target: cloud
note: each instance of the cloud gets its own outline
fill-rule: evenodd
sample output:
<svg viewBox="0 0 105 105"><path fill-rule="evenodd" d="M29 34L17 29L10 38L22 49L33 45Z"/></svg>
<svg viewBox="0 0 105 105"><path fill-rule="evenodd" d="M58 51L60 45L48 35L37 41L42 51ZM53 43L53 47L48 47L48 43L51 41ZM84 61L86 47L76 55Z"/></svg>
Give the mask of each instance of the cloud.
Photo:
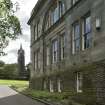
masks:
<svg viewBox="0 0 105 105"><path fill-rule="evenodd" d="M30 36L27 34L25 34L20 37L26 42L30 43Z"/></svg>
<svg viewBox="0 0 105 105"><path fill-rule="evenodd" d="M6 61L4 62L10 64L13 63L17 63L17 56L16 56L13 54L9 54L9 55L3 57L2 56L0 60Z"/></svg>
<svg viewBox="0 0 105 105"><path fill-rule="evenodd" d="M15 55L16 57L18 50L16 49L12 49L6 53L10 54L8 53L10 53Z"/></svg>
<svg viewBox="0 0 105 105"><path fill-rule="evenodd" d="M28 25L27 26L27 22L30 16L31 12L32 9L37 1L38 0L11 0L15 3L17 2L19 3L19 7L20 9L16 14L16 15L19 19L20 20L22 29L23 35L18 38L18 39L14 41L10 41L9 45L5 50L5 52L9 53L8 54L7 56L1 57L0 56L0 60L2 60L7 63L17 63L17 56L18 58L17 52L20 47L20 44L22 44L23 48L25 51L25 60L26 58L25 62L26 60L25 64L28 64L30 61L30 29Z"/></svg>
<svg viewBox="0 0 105 105"><path fill-rule="evenodd" d="M22 38L20 39L15 40L17 41L11 41L9 45L5 50L5 51L7 54L7 55L0 58L0 60L6 61L5 62L10 64L11 63L17 63L17 59L18 55L17 53L19 48L20 50L20 44L22 44L22 46L25 52L25 61L26 59L25 64L28 64L30 61L30 43L29 42L25 42Z"/></svg>
<svg viewBox="0 0 105 105"><path fill-rule="evenodd" d="M21 19L22 22L21 23L23 30L28 30L28 32L30 28L29 27L27 24L29 17L28 16Z"/></svg>

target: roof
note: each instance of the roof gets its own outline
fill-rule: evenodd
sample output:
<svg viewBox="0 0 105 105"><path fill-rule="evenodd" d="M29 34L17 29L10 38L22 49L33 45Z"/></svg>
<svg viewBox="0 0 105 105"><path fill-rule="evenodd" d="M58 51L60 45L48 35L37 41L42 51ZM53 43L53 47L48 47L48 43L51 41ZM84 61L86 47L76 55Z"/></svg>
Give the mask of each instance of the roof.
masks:
<svg viewBox="0 0 105 105"><path fill-rule="evenodd" d="M32 20L38 12L41 7L42 4L43 6L43 3L47 0L38 0L36 4L31 13L31 15L30 19L29 19L27 24L30 25L30 24Z"/></svg>

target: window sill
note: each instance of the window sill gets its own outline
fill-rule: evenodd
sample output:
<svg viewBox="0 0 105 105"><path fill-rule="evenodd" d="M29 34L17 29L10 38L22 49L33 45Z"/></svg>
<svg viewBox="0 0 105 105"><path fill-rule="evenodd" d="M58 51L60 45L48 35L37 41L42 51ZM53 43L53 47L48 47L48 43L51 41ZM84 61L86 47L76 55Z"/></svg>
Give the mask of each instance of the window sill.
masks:
<svg viewBox="0 0 105 105"><path fill-rule="evenodd" d="M93 48L91 47L83 49L82 48L81 52L87 52L91 50Z"/></svg>
<svg viewBox="0 0 105 105"><path fill-rule="evenodd" d="M77 52L73 54L72 52L72 56L76 56L81 54L82 53L90 52L92 48L93 47L88 47L90 48L83 49L78 52Z"/></svg>

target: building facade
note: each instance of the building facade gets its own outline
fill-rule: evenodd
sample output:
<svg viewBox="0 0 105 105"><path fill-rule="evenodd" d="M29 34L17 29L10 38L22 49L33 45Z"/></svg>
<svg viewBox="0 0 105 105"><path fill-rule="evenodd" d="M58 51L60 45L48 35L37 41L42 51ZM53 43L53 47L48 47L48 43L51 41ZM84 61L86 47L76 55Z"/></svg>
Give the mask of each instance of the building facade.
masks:
<svg viewBox="0 0 105 105"><path fill-rule="evenodd" d="M32 66L30 83L30 87L37 89L45 90L49 90L51 92L60 92L71 91L77 94L74 98L79 96L80 94L84 94L88 97L92 97L90 100L92 99L100 103L105 104L105 100L104 102L105 96L105 0L38 0L37 4L36 5L32 11L31 16L28 22L30 26L31 32L31 58Z"/></svg>

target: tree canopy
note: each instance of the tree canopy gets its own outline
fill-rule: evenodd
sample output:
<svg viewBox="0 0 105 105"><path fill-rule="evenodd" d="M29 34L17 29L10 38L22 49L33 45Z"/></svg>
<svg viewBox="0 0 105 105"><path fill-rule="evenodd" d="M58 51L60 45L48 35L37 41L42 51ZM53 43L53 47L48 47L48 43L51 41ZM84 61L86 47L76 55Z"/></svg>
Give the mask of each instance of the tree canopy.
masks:
<svg viewBox="0 0 105 105"><path fill-rule="evenodd" d="M0 60L0 67L3 67L5 64L6 63Z"/></svg>
<svg viewBox="0 0 105 105"><path fill-rule="evenodd" d="M15 15L15 11L13 10L14 4L10 1L12 0L0 0L0 55L4 55L3 49L7 46L11 38L12 40L16 39L20 34L21 36L21 28L20 23L18 19Z"/></svg>

